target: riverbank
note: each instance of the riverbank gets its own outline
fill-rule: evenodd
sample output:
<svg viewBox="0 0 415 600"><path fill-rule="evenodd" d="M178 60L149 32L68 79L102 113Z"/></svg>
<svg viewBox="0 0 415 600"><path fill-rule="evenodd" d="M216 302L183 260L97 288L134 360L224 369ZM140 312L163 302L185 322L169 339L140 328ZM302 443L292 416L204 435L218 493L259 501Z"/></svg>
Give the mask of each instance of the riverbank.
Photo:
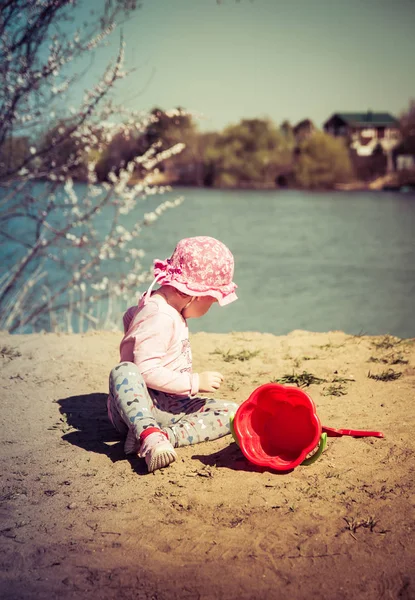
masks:
<svg viewBox="0 0 415 600"><path fill-rule="evenodd" d="M141 459L125 459L121 442L108 423L105 412L108 372L117 360L119 334L105 332L80 335L38 334L26 336L0 335L2 374L2 400L0 444L2 449L1 542L2 595L9 600L152 598L160 600L283 598L305 600L318 595L339 599L413 598L415 592L413 572L414 536L414 438L415 340L295 331L286 336L253 333L213 334L198 333L192 336L195 369L220 370L226 377L219 396L240 403L259 385L287 374L308 373L327 381L307 387L324 426L364 428L384 431L385 439L330 438L323 456L313 464L283 475L259 470L246 461L230 437L178 450L179 460L167 469L146 475ZM386 382L367 377L389 372Z"/></svg>
<svg viewBox="0 0 415 600"><path fill-rule="evenodd" d="M345 183L334 183L332 187L319 187L306 188L294 185L289 178L283 178L284 183L280 184L276 183L275 184L255 182L241 182L235 185L225 186L204 185L203 183L197 184L196 182L188 183L181 181L173 174L156 171L147 176L145 182L146 185L166 187L167 186L193 189L232 190L262 191L291 190L302 192L348 191L352 192L361 191L392 191L415 192L415 177L412 171L408 174L396 173L396 172L378 177L370 180L364 180L354 179ZM134 186L143 183L142 179L132 175L128 183L129 186ZM85 178L73 177L73 181L77 183L86 185L87 181ZM48 178L39 178L38 181L44 181Z"/></svg>
<svg viewBox="0 0 415 600"><path fill-rule="evenodd" d="M414 173L399 173L395 172L382 176L381 176L369 181L361 181L357 180L347 183L334 185L334 189L341 191L394 191L406 193L415 193L415 177Z"/></svg>

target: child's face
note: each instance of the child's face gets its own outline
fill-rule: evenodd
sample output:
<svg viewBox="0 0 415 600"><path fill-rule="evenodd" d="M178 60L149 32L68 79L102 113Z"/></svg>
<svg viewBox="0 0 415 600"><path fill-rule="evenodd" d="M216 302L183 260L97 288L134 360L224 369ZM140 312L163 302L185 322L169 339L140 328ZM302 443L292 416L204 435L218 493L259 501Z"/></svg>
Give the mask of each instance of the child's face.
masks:
<svg viewBox="0 0 415 600"><path fill-rule="evenodd" d="M182 310L182 315L186 318L198 318L206 314L212 305L212 304L218 300L210 296L199 296L194 298L189 305Z"/></svg>

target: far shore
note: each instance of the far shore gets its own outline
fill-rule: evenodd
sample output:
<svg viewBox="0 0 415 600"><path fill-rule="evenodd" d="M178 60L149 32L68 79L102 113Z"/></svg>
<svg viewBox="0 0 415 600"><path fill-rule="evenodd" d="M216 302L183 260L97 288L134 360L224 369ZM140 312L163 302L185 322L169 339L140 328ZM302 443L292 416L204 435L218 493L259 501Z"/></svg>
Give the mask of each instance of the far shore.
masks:
<svg viewBox="0 0 415 600"><path fill-rule="evenodd" d="M390 191L415 192L415 184L412 178L407 182L398 180L396 173L392 173L387 175L381 176L369 181L355 180L348 182L334 184L334 187L305 188L288 185L281 186L277 185L267 185L253 184L246 182L242 182L238 185L225 187L198 185L194 183L189 184L181 182L176 179L163 176L163 174L159 174L147 180L147 184L158 186L168 186L184 188L240 190L275 191L293 190L301 192L322 192L345 191L349 192L362 191ZM133 177L129 181L130 187L144 182L140 179ZM81 178L73 177L74 182L78 183L87 184L87 180ZM39 181L44 181L48 178L40 178Z"/></svg>

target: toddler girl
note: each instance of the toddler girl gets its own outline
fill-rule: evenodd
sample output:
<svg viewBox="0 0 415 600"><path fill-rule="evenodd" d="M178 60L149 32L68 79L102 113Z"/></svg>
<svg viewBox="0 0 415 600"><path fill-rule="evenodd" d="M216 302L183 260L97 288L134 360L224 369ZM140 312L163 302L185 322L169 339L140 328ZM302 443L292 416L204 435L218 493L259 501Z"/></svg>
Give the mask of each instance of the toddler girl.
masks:
<svg viewBox="0 0 415 600"><path fill-rule="evenodd" d="M202 317L216 300L221 307L237 299L235 292L237 285L233 283L234 261L230 250L217 239L201 236L180 240L170 259L154 261L154 280L148 291L141 297L138 306L132 307L124 314L124 335L120 347L121 363L110 372L110 394L108 398L108 414L113 425L121 433L127 433L124 449L127 454L136 453L145 459L149 472L167 466L177 458L174 448L220 438L230 432L229 415L237 410L237 404L201 397L197 394L216 392L223 380L221 373L209 371L198 373L192 372L192 358L186 319ZM161 288L151 291L157 282Z"/></svg>

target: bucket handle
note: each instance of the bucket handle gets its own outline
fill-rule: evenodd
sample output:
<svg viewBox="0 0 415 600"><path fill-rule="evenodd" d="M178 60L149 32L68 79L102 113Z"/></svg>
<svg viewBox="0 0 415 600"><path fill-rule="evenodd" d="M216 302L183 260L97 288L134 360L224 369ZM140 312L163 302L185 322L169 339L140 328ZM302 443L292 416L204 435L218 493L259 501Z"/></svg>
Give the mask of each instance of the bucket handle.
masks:
<svg viewBox="0 0 415 600"><path fill-rule="evenodd" d="M303 465L308 466L314 463L321 455L326 447L327 443L327 433L325 432L321 434L321 435L319 443L317 450L313 455L308 458L307 458L300 464Z"/></svg>

